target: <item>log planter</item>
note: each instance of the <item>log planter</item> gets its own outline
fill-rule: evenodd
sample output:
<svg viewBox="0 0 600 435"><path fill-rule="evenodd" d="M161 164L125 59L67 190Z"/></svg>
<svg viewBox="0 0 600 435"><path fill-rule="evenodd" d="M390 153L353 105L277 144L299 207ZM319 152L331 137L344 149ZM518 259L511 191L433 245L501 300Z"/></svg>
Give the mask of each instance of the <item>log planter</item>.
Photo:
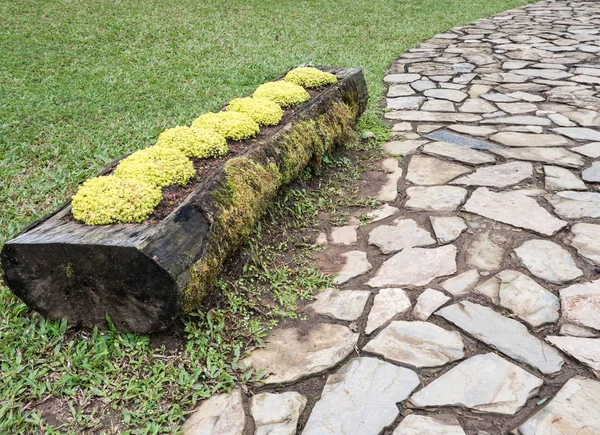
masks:
<svg viewBox="0 0 600 435"><path fill-rule="evenodd" d="M29 226L15 238L5 244L0 254L4 280L11 290L29 306L52 319L62 318L83 327L106 326L107 314L118 330L147 333L164 329L182 313L197 306L212 289L225 260L245 243L268 205L275 197L279 188L293 180L310 164L317 170L322 158L350 138L355 123L364 110L368 98L364 77L361 69L326 69L337 76L338 82L322 89L306 103L296 109L277 127L249 143L248 147L217 165L187 196L174 210L160 220L134 224L88 226L71 219L69 204ZM109 173L116 162L103 172Z"/></svg>

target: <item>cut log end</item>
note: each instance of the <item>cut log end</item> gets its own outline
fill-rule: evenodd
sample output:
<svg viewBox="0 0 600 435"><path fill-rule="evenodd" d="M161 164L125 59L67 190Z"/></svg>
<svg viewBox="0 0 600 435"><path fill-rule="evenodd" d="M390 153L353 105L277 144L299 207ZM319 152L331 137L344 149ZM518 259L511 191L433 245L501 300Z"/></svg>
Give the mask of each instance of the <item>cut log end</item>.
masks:
<svg viewBox="0 0 600 435"><path fill-rule="evenodd" d="M106 326L107 313L117 329L143 333L164 329L178 316L181 302L178 298L177 285L171 276L155 261L134 247L97 245L87 246L51 243L33 245L8 242L4 247L1 254L4 271L3 277L7 284L27 305L52 319L67 319L69 323L85 327Z"/></svg>

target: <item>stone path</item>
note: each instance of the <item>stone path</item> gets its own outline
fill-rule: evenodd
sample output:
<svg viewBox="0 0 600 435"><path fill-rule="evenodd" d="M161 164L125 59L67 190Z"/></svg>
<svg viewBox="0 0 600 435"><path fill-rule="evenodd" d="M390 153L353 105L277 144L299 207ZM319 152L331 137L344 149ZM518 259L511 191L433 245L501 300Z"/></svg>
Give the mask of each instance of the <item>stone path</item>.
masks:
<svg viewBox="0 0 600 435"><path fill-rule="evenodd" d="M454 28L418 45L397 60L384 80L388 85L386 118L391 122L395 138L382 147L389 156L379 163L385 178L377 197L385 204L368 214L368 224L335 228L320 235L317 242L325 249L323 264L328 273L334 263L337 288L321 292L304 310L311 320L276 329L242 364L268 370L265 385L251 392L236 391L204 400L183 428L186 434L456 434L600 434L600 184L600 113L600 1L558 1L512 10L462 28Z"/></svg>

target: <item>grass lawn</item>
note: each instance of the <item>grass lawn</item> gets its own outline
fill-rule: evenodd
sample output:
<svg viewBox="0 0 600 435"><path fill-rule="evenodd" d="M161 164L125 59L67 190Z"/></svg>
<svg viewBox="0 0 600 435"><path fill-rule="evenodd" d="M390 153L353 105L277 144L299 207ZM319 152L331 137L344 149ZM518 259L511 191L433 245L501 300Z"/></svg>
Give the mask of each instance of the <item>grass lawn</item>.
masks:
<svg viewBox="0 0 600 435"><path fill-rule="evenodd" d="M121 154L151 145L162 129L189 123L202 112L215 110L231 99L251 93L256 86L301 63L364 68L373 102L366 118L377 119L374 102L381 96L383 74L391 61L417 42L443 30L522 4L526 0L203 0L88 0L4 0L0 6L0 246L24 226L67 200L78 185ZM221 283L225 296L219 309L189 315L175 340L181 343L175 348L151 342L150 338L107 331L70 331L64 322L49 322L30 312L4 287L0 287L0 433L81 433L86 432L173 433L183 420L183 416L198 399L231 387L235 381L251 381L261 374L243 372L235 365L246 344L259 340L280 317L295 316L295 301L328 282L299 258L296 268L251 266L234 284ZM258 287L272 293L279 307L259 317L244 295ZM277 263L277 252L251 245L262 262ZM295 191L293 200L309 208L299 213L315 213L303 192ZM287 207L283 204L273 212L274 219Z"/></svg>

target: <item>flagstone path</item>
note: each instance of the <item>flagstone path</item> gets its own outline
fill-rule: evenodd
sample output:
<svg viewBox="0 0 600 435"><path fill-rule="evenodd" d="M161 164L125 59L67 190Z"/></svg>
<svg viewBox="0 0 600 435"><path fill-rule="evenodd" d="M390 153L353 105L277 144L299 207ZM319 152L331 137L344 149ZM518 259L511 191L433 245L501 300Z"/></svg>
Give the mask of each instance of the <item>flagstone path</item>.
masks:
<svg viewBox="0 0 600 435"><path fill-rule="evenodd" d="M254 350L242 364L268 370L266 385L251 392L238 390L204 400L183 428L186 434L316 434L320 435L417 434L600 434L600 188L600 102L600 1L545 2L509 11L438 35L402 55L384 79L388 86L386 118L393 124L394 139L382 147L390 155L379 164L387 179L380 187L378 198L386 204L371 213L367 226L349 225L320 235L318 242L325 249L320 261L326 271L335 273L337 288L324 291L304 309L311 321L285 324L268 337L264 348Z"/></svg>

